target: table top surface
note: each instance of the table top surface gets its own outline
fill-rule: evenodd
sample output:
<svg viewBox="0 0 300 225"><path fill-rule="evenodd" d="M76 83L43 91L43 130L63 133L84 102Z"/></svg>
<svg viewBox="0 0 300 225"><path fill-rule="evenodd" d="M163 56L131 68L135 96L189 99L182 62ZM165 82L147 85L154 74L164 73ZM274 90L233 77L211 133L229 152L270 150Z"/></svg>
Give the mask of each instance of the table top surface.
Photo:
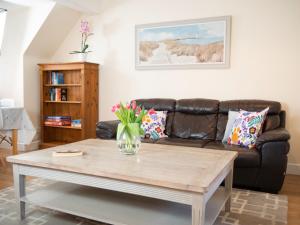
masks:
<svg viewBox="0 0 300 225"><path fill-rule="evenodd" d="M12 163L65 171L108 178L174 189L179 190L204 193L208 191L209 187L222 173L227 168L233 164L234 160L237 156L237 152L206 149L200 148L165 145L142 143L140 150L136 155L125 155L120 152L117 147L116 141L95 139L86 140L69 144L8 157L6 160ZM84 156L62 157L53 157L52 152L58 150L74 150L77 149L84 151Z"/></svg>

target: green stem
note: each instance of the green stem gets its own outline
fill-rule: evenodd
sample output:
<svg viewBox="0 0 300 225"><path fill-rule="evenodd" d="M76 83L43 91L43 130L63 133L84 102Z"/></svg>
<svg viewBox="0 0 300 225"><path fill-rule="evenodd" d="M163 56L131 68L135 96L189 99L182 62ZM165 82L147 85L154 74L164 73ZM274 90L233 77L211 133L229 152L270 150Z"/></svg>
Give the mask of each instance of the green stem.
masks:
<svg viewBox="0 0 300 225"><path fill-rule="evenodd" d="M84 48L85 48L87 39L87 34L85 32L84 37L83 49ZM85 49L85 50L86 50L87 49Z"/></svg>
<svg viewBox="0 0 300 225"><path fill-rule="evenodd" d="M83 43L83 34L82 32L81 43L81 53L83 50L83 46L84 48Z"/></svg>

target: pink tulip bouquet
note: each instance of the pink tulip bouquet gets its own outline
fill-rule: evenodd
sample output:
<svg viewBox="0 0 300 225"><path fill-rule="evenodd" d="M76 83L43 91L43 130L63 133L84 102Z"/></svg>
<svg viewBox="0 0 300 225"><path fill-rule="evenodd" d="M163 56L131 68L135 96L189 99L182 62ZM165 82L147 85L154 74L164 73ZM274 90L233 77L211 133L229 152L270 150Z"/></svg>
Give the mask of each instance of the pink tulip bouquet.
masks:
<svg viewBox="0 0 300 225"><path fill-rule="evenodd" d="M84 21L81 21L80 31L81 35L81 50L79 51L74 51L70 52L70 54L74 54L85 53L92 52L87 50L89 47L88 43L87 45L87 40L89 36L93 35L94 34L90 32L90 27L88 21L82 20Z"/></svg>
<svg viewBox="0 0 300 225"><path fill-rule="evenodd" d="M117 117L120 121L117 131L117 143L120 150L122 152L125 154L135 154L138 150L141 142L139 137L144 134L144 130L141 127L143 117L147 114L146 110L137 105L135 101L133 101L125 105L121 103L117 104L112 107L112 111Z"/></svg>
<svg viewBox="0 0 300 225"><path fill-rule="evenodd" d="M112 111L117 117L123 125L127 126L129 124L138 124L138 125L140 129L143 117L147 114L147 111L139 106L138 107L135 101L132 101L132 102L125 105L122 103L117 104L112 107ZM139 132L142 135L144 131L141 128Z"/></svg>

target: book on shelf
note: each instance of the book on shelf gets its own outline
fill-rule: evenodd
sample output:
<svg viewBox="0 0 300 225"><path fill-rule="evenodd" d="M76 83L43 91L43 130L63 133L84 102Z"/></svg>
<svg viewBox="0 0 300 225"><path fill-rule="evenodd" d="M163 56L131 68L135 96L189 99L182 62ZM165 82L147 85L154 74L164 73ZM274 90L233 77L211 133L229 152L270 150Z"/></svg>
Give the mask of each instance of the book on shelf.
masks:
<svg viewBox="0 0 300 225"><path fill-rule="evenodd" d="M71 116L46 116L45 119L54 120L60 120L58 121L63 120L71 120Z"/></svg>
<svg viewBox="0 0 300 225"><path fill-rule="evenodd" d="M50 100L53 101L66 101L68 100L67 93L67 88L50 88L49 91Z"/></svg>
<svg viewBox="0 0 300 225"><path fill-rule="evenodd" d="M71 122L65 121L45 121L44 124L50 126L71 126Z"/></svg>
<svg viewBox="0 0 300 225"><path fill-rule="evenodd" d="M56 72L52 71L54 72L50 72L48 76L48 84L58 85L59 84L64 84L64 74L60 72Z"/></svg>
<svg viewBox="0 0 300 225"><path fill-rule="evenodd" d="M73 127L80 128L81 128L81 119L74 119L76 120L72 120L71 126Z"/></svg>
<svg viewBox="0 0 300 225"><path fill-rule="evenodd" d="M61 101L61 88L55 88L55 101Z"/></svg>
<svg viewBox="0 0 300 225"><path fill-rule="evenodd" d="M61 88L61 101L67 101L68 100L67 95L67 88Z"/></svg>
<svg viewBox="0 0 300 225"><path fill-rule="evenodd" d="M44 120L44 125L51 126L71 126L72 122L71 117L69 116L46 116Z"/></svg>

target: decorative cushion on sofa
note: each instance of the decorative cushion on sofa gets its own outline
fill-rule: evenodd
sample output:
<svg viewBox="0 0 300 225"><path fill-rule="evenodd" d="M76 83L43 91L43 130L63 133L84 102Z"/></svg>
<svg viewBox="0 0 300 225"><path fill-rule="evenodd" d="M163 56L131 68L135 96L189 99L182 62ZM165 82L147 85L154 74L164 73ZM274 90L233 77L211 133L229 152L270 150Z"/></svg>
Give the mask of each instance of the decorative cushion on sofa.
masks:
<svg viewBox="0 0 300 225"><path fill-rule="evenodd" d="M166 135L170 136L172 131L172 127L175 109L176 104L176 100L174 99L156 98L152 98L154 99L136 99L137 105L138 105L146 109L147 110L153 109L156 111L166 111L168 112L166 121L165 132Z"/></svg>
<svg viewBox="0 0 300 225"><path fill-rule="evenodd" d="M233 125L231 134L228 139L228 144L231 144L243 146L250 148L256 147L255 146L255 144L259 134L261 130L269 108L267 108L260 112L250 112L241 110Z"/></svg>
<svg viewBox="0 0 300 225"><path fill-rule="evenodd" d="M228 119L228 115L229 111L239 111L242 109L248 111L254 112L258 112L268 107L269 109L263 128L263 132L275 129L280 127L284 127L284 124L281 123L285 121L285 119L281 117L284 116L281 108L281 104L275 101L259 100L247 100L241 99L243 100L231 100L221 101L219 105L218 118L216 141L222 141L225 131Z"/></svg>
<svg viewBox="0 0 300 225"><path fill-rule="evenodd" d="M146 139L149 138L156 140L162 138L162 137L166 137L168 136L164 134L166 123L167 111L159 111L149 110L147 114L144 117L142 121L142 129L144 129Z"/></svg>
<svg viewBox="0 0 300 225"><path fill-rule="evenodd" d="M235 111L229 111L228 116L228 121L226 127L226 128L223 139L222 138L222 143L227 144L228 139L231 134L233 125L234 125L234 123L239 114L239 112Z"/></svg>

